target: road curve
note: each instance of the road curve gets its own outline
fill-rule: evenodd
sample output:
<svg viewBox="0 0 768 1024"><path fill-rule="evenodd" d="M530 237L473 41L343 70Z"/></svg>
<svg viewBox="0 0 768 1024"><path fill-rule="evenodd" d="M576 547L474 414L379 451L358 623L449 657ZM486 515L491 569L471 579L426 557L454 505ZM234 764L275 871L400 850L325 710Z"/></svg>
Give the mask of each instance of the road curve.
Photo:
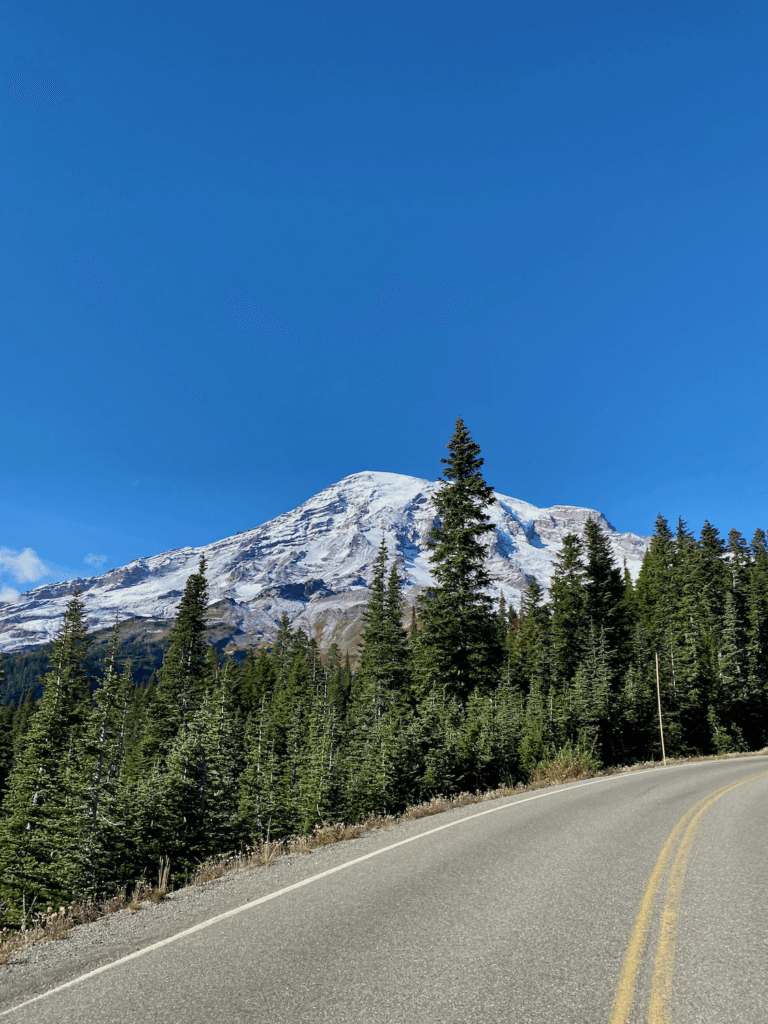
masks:
<svg viewBox="0 0 768 1024"><path fill-rule="evenodd" d="M40 1024L175 1024L316 1022L394 1024L508 1021L520 1024L719 1024L764 1024L768 1019L768 857L768 757L701 763L611 777L469 807L407 824L298 859L292 875L266 868L249 874L238 890L237 904L195 920L95 970L76 972L62 987L49 978L46 992L0 1001L0 1022Z"/></svg>

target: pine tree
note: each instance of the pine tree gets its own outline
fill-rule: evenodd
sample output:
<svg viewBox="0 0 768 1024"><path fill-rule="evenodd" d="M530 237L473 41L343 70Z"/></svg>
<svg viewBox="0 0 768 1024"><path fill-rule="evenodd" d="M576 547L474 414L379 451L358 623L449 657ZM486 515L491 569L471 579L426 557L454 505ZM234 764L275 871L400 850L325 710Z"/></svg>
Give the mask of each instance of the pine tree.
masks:
<svg viewBox="0 0 768 1024"><path fill-rule="evenodd" d="M724 608L724 600L727 581L724 561L725 545L717 529L706 520L700 534L699 544L701 567L700 574L704 585L703 598L709 613L713 620L721 620Z"/></svg>
<svg viewBox="0 0 768 1024"><path fill-rule="evenodd" d="M130 753L127 759L125 785L122 797L132 814L125 830L133 850L134 863L144 870L154 870L161 856L171 856L178 870L185 858L194 857L201 847L200 818L197 809L199 797L197 772L201 740L200 710L206 698L206 685L212 666L206 662L205 613L208 598L205 557L201 557L198 571L189 577L169 636L162 666L157 675L157 686L147 688L144 704L143 727L138 749Z"/></svg>
<svg viewBox="0 0 768 1024"><path fill-rule="evenodd" d="M345 717L351 689L351 672L341 665L341 654L335 641L330 647L325 666L328 699L333 703L342 722Z"/></svg>
<svg viewBox="0 0 768 1024"><path fill-rule="evenodd" d="M357 694L364 689L369 696L365 700L375 705L374 714L380 716L383 709L385 692L388 688L389 680L389 671L387 646L386 584L385 580L387 555L386 541L382 539L369 588L369 598L363 612L363 629L358 667L353 688L352 701L356 701Z"/></svg>
<svg viewBox="0 0 768 1024"><path fill-rule="evenodd" d="M276 778L278 766L274 737L271 733L267 699L264 695L260 706L251 713L245 726L243 770L239 782L238 831L250 845L269 839L272 834L272 824L276 810Z"/></svg>
<svg viewBox="0 0 768 1024"><path fill-rule="evenodd" d="M244 664L237 677L234 689L234 695L239 710L244 719L261 706L263 699L272 693L276 682L274 664L274 659L269 656L265 648L250 650Z"/></svg>
<svg viewBox="0 0 768 1024"><path fill-rule="evenodd" d="M164 756L177 735L186 730L201 700L204 687L205 668L204 661L207 648L205 614L208 599L205 558L201 555L198 572L188 578L173 626L170 631L162 666L159 671L153 713L143 740L143 753L146 762Z"/></svg>
<svg viewBox="0 0 768 1024"><path fill-rule="evenodd" d="M589 518L585 527L586 556L585 569L585 614L590 628L604 637L604 643L614 668L620 663L622 650L625 638L624 603L624 582L621 570L615 565L607 539L597 522Z"/></svg>
<svg viewBox="0 0 768 1024"><path fill-rule="evenodd" d="M12 703L6 703L4 687L5 681L5 674L2 661L2 655L0 652L0 801L2 796L13 759L13 730L14 708Z"/></svg>
<svg viewBox="0 0 768 1024"><path fill-rule="evenodd" d="M497 771L499 781L511 786L518 781L524 773L520 763L520 745L523 732L525 715L525 698L521 689L504 679L494 694L495 731L497 746Z"/></svg>
<svg viewBox="0 0 768 1024"><path fill-rule="evenodd" d="M307 733L297 780L300 826L300 830L306 832L331 817L337 802L338 774L338 751L341 729L341 724L336 706L328 697L324 687L317 686L309 711Z"/></svg>
<svg viewBox="0 0 768 1024"><path fill-rule="evenodd" d="M433 690L444 690L463 701L475 686L488 690L495 681L502 657L491 599L486 592L491 580L485 565L486 551L481 539L495 529L484 509L493 502L493 490L482 478L480 449L470 436L462 420L458 418L455 431L448 445L450 456L444 460L444 482L434 499L439 522L428 539L434 584L420 599L419 634L415 651L414 668L420 693L425 695Z"/></svg>
<svg viewBox="0 0 768 1024"><path fill-rule="evenodd" d="M403 710L402 697L408 688L408 645L402 626L402 598L396 562L386 572L387 552L386 542L382 539L370 589L370 597L364 614L359 663L352 685L347 711L345 735L341 750L341 763L343 812L347 820L356 820L374 812L383 813L392 807L394 799L394 782L397 775L396 752Z"/></svg>
<svg viewBox="0 0 768 1024"><path fill-rule="evenodd" d="M542 589L535 576L531 576L521 601L520 623L517 632L517 654L520 661L521 672L529 687L535 683L548 695L552 682L552 662L550 608L544 602Z"/></svg>
<svg viewBox="0 0 768 1024"><path fill-rule="evenodd" d="M751 542L752 561L747 598L748 620L748 634L747 641L749 688L752 698L746 739L750 749L759 749L766 745L768 738L768 543L763 529L757 529Z"/></svg>
<svg viewBox="0 0 768 1024"><path fill-rule="evenodd" d="M636 585L637 605L654 648L660 652L663 648L668 624L674 611L675 602L674 591L674 540L666 519L660 515L656 518L656 528L649 548L645 555Z"/></svg>
<svg viewBox="0 0 768 1024"><path fill-rule="evenodd" d="M237 830L239 776L242 770L243 756L242 739L243 729L233 690L234 664L228 658L218 675L204 721L204 739L203 754L205 763L204 778L204 826L206 855L225 853L233 848Z"/></svg>
<svg viewBox="0 0 768 1024"><path fill-rule="evenodd" d="M39 711L32 716L9 778L0 819L0 899L7 908L6 924L19 925L34 904L66 902L83 891L84 877L83 853L85 832L84 793L77 767L77 755L90 702L90 679L84 666L90 644L80 592L76 591L67 606L62 625L52 645L49 671L44 678Z"/></svg>
<svg viewBox="0 0 768 1024"><path fill-rule="evenodd" d="M708 754L711 746L710 730L707 723L707 710L713 684L711 659L709 655L706 632L707 614L702 598L704 587L700 546L688 529L686 523L680 518L674 548L673 574L674 608L668 622L664 644L673 674L676 696L676 711L679 716L682 740L685 750Z"/></svg>
<svg viewBox="0 0 768 1024"><path fill-rule="evenodd" d="M34 690L30 689L24 695L23 699L20 699L13 716L13 730L12 734L13 750L13 758L17 757L22 745L29 726L30 721L37 708L34 696Z"/></svg>
<svg viewBox="0 0 768 1024"><path fill-rule="evenodd" d="M543 592L536 578L532 576L524 593L521 605L520 621L516 636L515 653L517 661L517 677L524 681L526 691L525 714L520 740L519 760L522 771L530 773L538 762L552 756L555 750L554 693L552 685L550 633L550 609L543 602Z"/></svg>
<svg viewBox="0 0 768 1024"><path fill-rule="evenodd" d="M295 647L295 639L287 614L282 613L271 654L273 660L277 688L281 688L285 683L288 674L291 668Z"/></svg>
<svg viewBox="0 0 768 1024"><path fill-rule="evenodd" d="M577 535L569 534L563 537L563 545L554 562L552 583L550 588L552 663L553 677L558 690L564 691L575 676L579 664L584 656L587 630L587 610L585 606L585 568L582 559L583 547Z"/></svg>
<svg viewBox="0 0 768 1024"><path fill-rule="evenodd" d="M499 757L494 709L494 695L481 693L475 689L467 699L458 750L461 773L458 783L461 790L482 791L489 789L497 780L497 764Z"/></svg>
<svg viewBox="0 0 768 1024"><path fill-rule="evenodd" d="M713 719L716 723L716 746L721 752L729 749L744 750L749 746L744 732L750 732L751 705L753 697L750 684L748 643L749 637L749 587L751 572L750 552L744 539L738 531L732 530L729 535L727 551L729 584L726 590L718 662L718 692L714 707Z"/></svg>
<svg viewBox="0 0 768 1024"><path fill-rule="evenodd" d="M86 724L78 755L77 770L81 777L81 788L85 795L84 813L85 823L83 840L84 890L91 897L104 893L116 881L115 859L125 860L126 852L124 842L125 826L124 809L120 807L120 792L124 765L126 725L134 688L129 664L121 671L118 661L120 640L116 621L107 655L103 680L93 693L93 706Z"/></svg>
<svg viewBox="0 0 768 1024"><path fill-rule="evenodd" d="M390 567L385 596L384 647L386 653L387 679L389 689L398 694L404 694L408 691L410 682L410 658L407 634L402 625L404 603L402 589L403 582L395 559Z"/></svg>

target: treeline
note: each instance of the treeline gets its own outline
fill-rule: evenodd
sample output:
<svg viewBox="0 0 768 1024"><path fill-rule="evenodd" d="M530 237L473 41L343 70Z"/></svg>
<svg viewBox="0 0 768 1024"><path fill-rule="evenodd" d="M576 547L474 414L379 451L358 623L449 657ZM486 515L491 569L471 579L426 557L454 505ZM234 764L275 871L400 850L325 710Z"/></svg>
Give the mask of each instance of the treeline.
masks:
<svg viewBox="0 0 768 1024"><path fill-rule="evenodd" d="M93 689L85 606L77 594L70 602L52 649L38 709L28 699L0 716L0 760L4 790L0 821L0 899L6 925L17 926L30 908L110 895L121 885L156 872L161 857L169 857L176 880L208 856L305 831L324 821L357 821L370 814L395 812L434 795L514 783L551 759L575 756L598 766L660 757L655 664L658 655L667 753L679 756L761 748L768 737L768 549L761 529L749 544L734 530L725 543L708 523L696 540L681 522L674 534L661 516L637 583L613 561L609 544L596 522L587 522L583 537L565 537L546 603L536 579L530 581L519 612L491 602L483 536L492 529L485 512L493 493L483 479L480 449L459 420L448 447L443 486L435 498L439 520L430 542L434 587L421 597L407 627L398 564L383 542L373 572L356 672L334 647L322 655L315 641L283 619L270 650L251 651L243 664L221 659L204 637L207 588L204 564L189 578L158 674L143 688L134 683L129 662L121 663L117 627L98 685Z"/></svg>

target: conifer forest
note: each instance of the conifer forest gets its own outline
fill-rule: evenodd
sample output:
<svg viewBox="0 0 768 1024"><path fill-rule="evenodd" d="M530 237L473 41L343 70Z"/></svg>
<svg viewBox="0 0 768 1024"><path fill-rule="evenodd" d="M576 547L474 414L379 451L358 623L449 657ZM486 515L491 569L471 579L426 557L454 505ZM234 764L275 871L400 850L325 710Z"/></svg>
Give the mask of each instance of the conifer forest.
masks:
<svg viewBox="0 0 768 1024"><path fill-rule="evenodd" d="M661 758L655 662L657 655L667 757L756 750L768 743L768 544L760 528L749 542L734 529L725 540L708 522L696 538L682 520L672 527L660 515L637 581L614 562L606 539L595 521L588 522L583 538L566 536L546 601L537 580L531 579L519 610L492 602L483 542L492 490L483 477L481 451L460 419L450 440L437 502L438 524L429 541L434 585L406 612L397 561L383 542L377 554L355 669L334 645L326 651L284 617L268 646L251 650L243 661L223 660L206 641L206 562L188 580L159 668L146 685L136 686L116 635L97 674L90 668L86 605L77 593L71 599L51 651L39 701L32 693L0 709L0 908L3 926L17 929L29 907L108 897L122 885L155 874L163 857L177 883L208 857L310 831L321 822L358 822L372 814L391 814L431 797L514 784L557 757L576 753L596 768Z"/></svg>

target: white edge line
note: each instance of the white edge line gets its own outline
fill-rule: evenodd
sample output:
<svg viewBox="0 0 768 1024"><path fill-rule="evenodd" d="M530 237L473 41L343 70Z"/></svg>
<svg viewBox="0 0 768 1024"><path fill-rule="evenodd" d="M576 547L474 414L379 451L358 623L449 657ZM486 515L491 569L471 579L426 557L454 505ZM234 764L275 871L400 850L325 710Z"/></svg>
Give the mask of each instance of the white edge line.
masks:
<svg viewBox="0 0 768 1024"><path fill-rule="evenodd" d="M684 767L680 766L669 766L619 774L570 785L566 788L557 788L519 800L515 800L460 818L371 852L309 877L225 912L77 977L23 1002L0 1012L1 1017L30 1005L121 965L136 959L227 919L238 915L290 892L294 891L389 851L476 818L519 806L532 801L569 792L591 785L631 778L643 777L658 771L668 771L670 767ZM723 763L715 761L711 762L698 762L699 765Z"/></svg>

